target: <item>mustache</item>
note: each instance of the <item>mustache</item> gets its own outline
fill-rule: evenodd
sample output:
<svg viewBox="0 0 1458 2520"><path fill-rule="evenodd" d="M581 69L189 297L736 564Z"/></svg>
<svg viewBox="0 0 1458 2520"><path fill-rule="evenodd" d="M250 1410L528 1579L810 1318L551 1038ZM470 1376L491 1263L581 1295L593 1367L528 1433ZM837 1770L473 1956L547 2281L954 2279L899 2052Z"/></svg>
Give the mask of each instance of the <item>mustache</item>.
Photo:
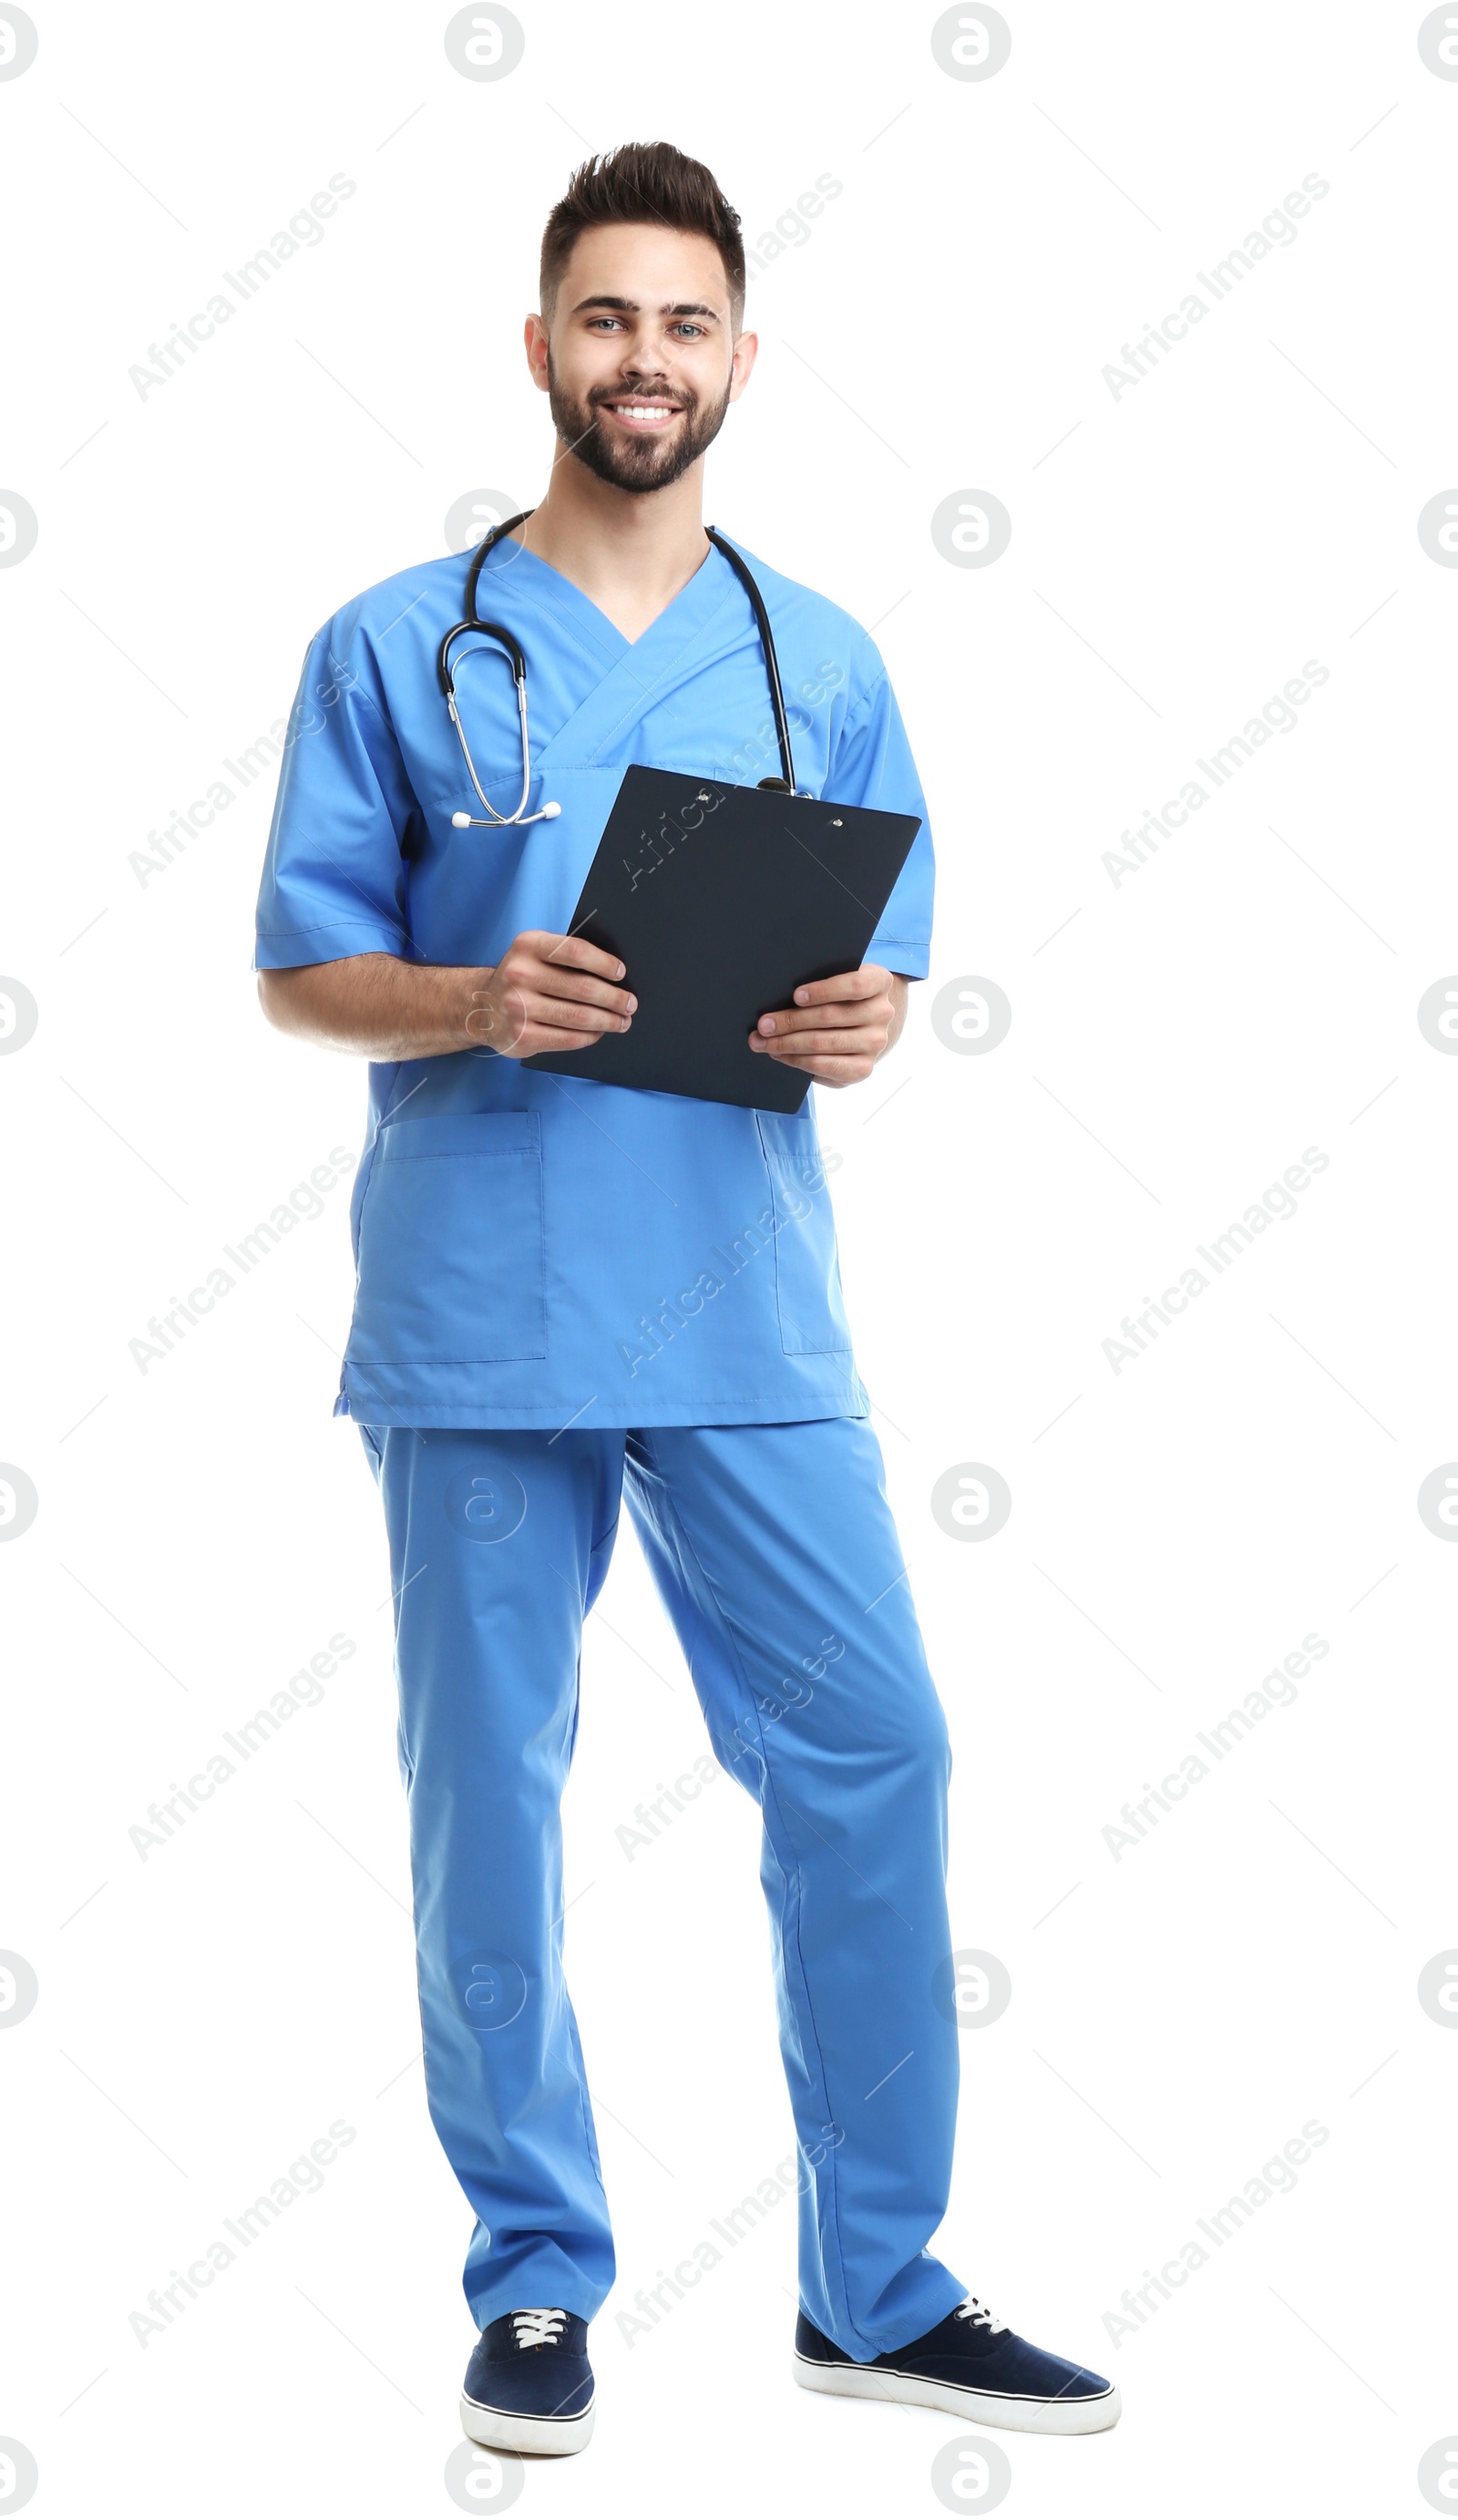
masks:
<svg viewBox="0 0 1458 2520"><path fill-rule="evenodd" d="M611 388L593 388L587 397L589 408L600 408L621 401L655 402L679 411L690 411L696 408L696 397L677 394L659 387L625 385Z"/></svg>

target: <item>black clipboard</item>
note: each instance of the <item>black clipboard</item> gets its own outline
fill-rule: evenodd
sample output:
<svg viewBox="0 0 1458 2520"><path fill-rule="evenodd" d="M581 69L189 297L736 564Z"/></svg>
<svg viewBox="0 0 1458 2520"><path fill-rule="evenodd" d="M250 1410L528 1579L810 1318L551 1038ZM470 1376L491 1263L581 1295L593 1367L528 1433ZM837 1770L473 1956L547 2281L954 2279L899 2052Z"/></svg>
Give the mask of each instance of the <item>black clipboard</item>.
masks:
<svg viewBox="0 0 1458 2520"><path fill-rule="evenodd" d="M796 986L859 968L921 824L918 818L634 765L625 774L571 921L571 932L620 958L639 1005L630 1028L576 1051L536 1054L521 1062L527 1067L629 1087L789 1113L801 1110L811 1079L746 1045L760 1014L791 1005Z"/></svg>

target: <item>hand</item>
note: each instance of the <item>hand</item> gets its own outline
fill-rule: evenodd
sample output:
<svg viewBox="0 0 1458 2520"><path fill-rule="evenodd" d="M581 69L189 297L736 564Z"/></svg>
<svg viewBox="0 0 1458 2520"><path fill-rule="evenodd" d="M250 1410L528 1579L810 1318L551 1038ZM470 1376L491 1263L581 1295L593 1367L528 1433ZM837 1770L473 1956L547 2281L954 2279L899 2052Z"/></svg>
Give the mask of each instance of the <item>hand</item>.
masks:
<svg viewBox="0 0 1458 2520"><path fill-rule="evenodd" d="M898 1038L906 1017L907 980L878 966L862 966L859 970L805 985L794 991L794 1008L763 1015L748 1038L751 1049L805 1071L821 1083L841 1087L862 1080Z"/></svg>
<svg viewBox="0 0 1458 2520"><path fill-rule="evenodd" d="M638 1001L617 984L626 976L623 963L581 938L543 931L522 931L488 976L474 973L464 1026L472 1039L510 1058L589 1047L607 1033L628 1030Z"/></svg>

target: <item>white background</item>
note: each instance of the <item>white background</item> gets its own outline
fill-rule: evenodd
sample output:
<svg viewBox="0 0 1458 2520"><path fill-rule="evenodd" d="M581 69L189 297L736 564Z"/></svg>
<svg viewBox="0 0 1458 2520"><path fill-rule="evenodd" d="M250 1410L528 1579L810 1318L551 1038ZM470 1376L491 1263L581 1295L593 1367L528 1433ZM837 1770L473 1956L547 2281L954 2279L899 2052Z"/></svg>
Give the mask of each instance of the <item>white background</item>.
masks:
<svg viewBox="0 0 1458 2520"><path fill-rule="evenodd" d="M522 6L525 59L499 83L458 74L434 8L266 6L37 9L39 56L0 92L10 382L0 483L36 512L36 549L0 577L12 798L4 967L38 1002L35 1038L0 1065L11 1191L3 1455L36 1484L37 1519L0 1554L9 1624L3 1943L37 1972L39 2002L7 2035L6 2297L0 2429L38 2460L37 2511L442 2512L470 2327L459 2284L470 2218L425 2116L380 1515L357 1432L330 1416L352 1289L343 1189L145 1375L127 1343L364 1121L364 1072L269 1032L247 968L271 775L145 885L129 858L288 706L307 637L355 589L443 549L446 509L476 484L540 497L550 439L518 347L544 216L587 148L666 136L709 161L756 240L824 172L844 190L750 292L761 364L710 460L710 517L874 625L917 748L940 854L936 958L896 1058L856 1093L822 1097L853 1323L954 1751L952 1933L1011 1971L1007 2013L964 2038L961 2147L941 2255L1025 2333L1118 2378L1123 2425L1083 2443L1001 2438L1019 2513L1421 2512L1417 2461L1457 2427L1451 2272L1455 2037L1417 2002L1419 1968L1458 1941L1451 1850L1453 1551L1418 1517L1418 1484L1458 1451L1451 1324L1453 1065L1417 1028L1419 997L1458 965L1452 876L1452 572L1420 547L1418 513L1458 477L1450 301L1458 91L1419 58L1417 10L1331 5L1015 9L1008 65L985 82L949 76L914 10ZM525 2471L523 2510L936 2511L931 2465L954 2419L809 2398L790 2384L795 2228L787 2203L631 2349L614 2319L789 2150L750 1803L724 1780L630 1865L614 1831L705 1743L688 1681L626 1527L586 1648L584 1718L567 1806L569 1958L618 2235L619 2289L593 2330L600 2415L586 2457ZM127 1832L336 1631L357 1650L279 1737L144 1864ZM128 2318L338 2118L357 2132L323 2182L144 2348ZM356 195L180 373L141 399L126 373L338 170ZM1331 1649L1252 1735L1117 1863L1102 1831L1310 1632ZM1159 1340L1116 1373L1101 1344L1312 1146L1328 1167ZM1312 658L1330 678L1161 852L1116 885L1102 857ZM1100 371L1312 173L1330 192L1144 381L1114 397ZM1119 2339L1104 2318L1312 2118L1330 2131L1298 2182ZM994 1053L955 1056L931 1028L935 990L971 973L997 981L1014 1020ZM1012 1490L1006 1528L969 1546L933 1520L932 1484L957 1462L993 1464ZM929 532L939 502L976 487L1006 505L1012 543L991 567L949 565Z"/></svg>

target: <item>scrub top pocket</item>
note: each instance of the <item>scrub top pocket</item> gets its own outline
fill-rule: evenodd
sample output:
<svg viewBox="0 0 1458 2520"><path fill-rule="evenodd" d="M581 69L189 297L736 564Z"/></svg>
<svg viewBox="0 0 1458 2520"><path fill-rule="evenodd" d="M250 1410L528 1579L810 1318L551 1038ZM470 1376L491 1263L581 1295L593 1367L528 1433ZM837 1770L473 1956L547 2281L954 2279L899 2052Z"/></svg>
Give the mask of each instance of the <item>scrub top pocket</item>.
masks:
<svg viewBox="0 0 1458 2520"><path fill-rule="evenodd" d="M379 1131L360 1215L358 1290L347 1364L448 1364L538 1359L547 1357L541 1121L536 1111L440 1114L388 1122Z"/></svg>

